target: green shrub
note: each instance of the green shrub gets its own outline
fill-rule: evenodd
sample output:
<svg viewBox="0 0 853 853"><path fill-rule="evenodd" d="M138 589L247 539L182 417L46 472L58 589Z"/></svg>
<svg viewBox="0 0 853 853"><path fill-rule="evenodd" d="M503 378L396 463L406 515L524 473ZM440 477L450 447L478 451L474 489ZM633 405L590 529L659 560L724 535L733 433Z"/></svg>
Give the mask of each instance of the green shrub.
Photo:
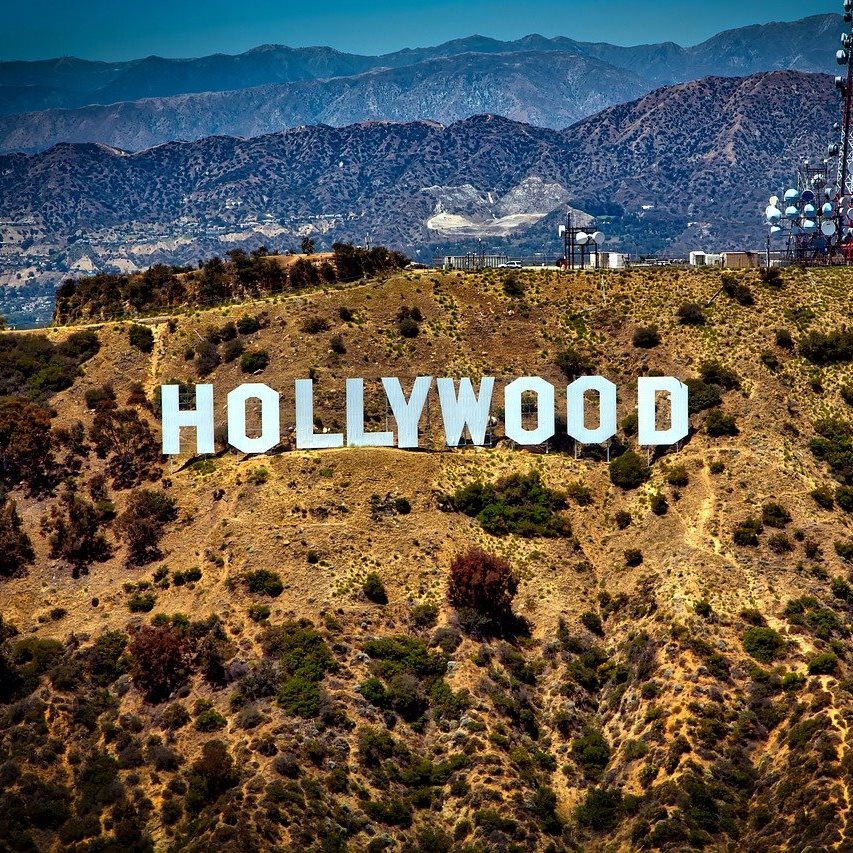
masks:
<svg viewBox="0 0 853 853"><path fill-rule="evenodd" d="M610 746L600 732L596 729L587 727L580 736L572 741L571 750L574 759L581 767L587 777L591 779L598 779L601 775L609 762L611 753Z"/></svg>
<svg viewBox="0 0 853 853"><path fill-rule="evenodd" d="M631 524L633 519L630 513L624 510L618 510L614 515L614 520L618 529L622 530L627 528Z"/></svg>
<svg viewBox="0 0 853 853"><path fill-rule="evenodd" d="M542 536L553 537L571 535L568 523L558 512L565 507L565 495L544 485L538 472L533 470L527 474L511 474L492 483L474 482L457 490L449 500L455 510L476 518L485 531L494 535L503 535L511 533L526 537Z"/></svg>
<svg viewBox="0 0 853 853"><path fill-rule="evenodd" d="M310 316L305 319L301 326L301 331L308 334L317 334L323 332L328 331L330 327L330 323L326 318L318 316Z"/></svg>
<svg viewBox="0 0 853 853"><path fill-rule="evenodd" d="M811 496L819 506L830 511L834 506L834 493L831 487L827 486L818 486L811 492Z"/></svg>
<svg viewBox="0 0 853 853"><path fill-rule="evenodd" d="M666 482L670 485L678 487L686 487L689 483L689 476L686 467L683 465L677 465L669 469L666 474Z"/></svg>
<svg viewBox="0 0 853 853"><path fill-rule="evenodd" d="M152 352L154 344L154 336L152 330L147 326L136 324L132 324L129 328L129 341L130 345L140 350L141 352L148 353Z"/></svg>
<svg viewBox="0 0 853 853"><path fill-rule="evenodd" d="M244 352L240 360L240 365L242 373L253 373L265 369L269 363L269 355L267 350L262 349L260 350L253 350Z"/></svg>
<svg viewBox="0 0 853 853"><path fill-rule="evenodd" d="M763 663L769 663L778 657L785 647L785 642L782 636L776 631L768 627L752 626L743 631L742 642L744 649L750 656Z"/></svg>
<svg viewBox="0 0 853 853"><path fill-rule="evenodd" d="M587 506L593 503L593 495L591 489L581 481L576 481L568 484L566 488L566 493L568 497L575 501L578 506Z"/></svg>
<svg viewBox="0 0 853 853"><path fill-rule="evenodd" d="M503 280L502 288L505 295L514 298L520 297L524 295L524 286L515 274L510 273Z"/></svg>
<svg viewBox="0 0 853 853"><path fill-rule="evenodd" d="M707 600L703 599L696 602L694 606L694 610L696 614L705 619L710 618L713 614L713 609L710 603Z"/></svg>
<svg viewBox="0 0 853 853"><path fill-rule="evenodd" d="M775 502L770 502L762 506L762 521L764 525L777 528L784 528L791 520L791 515L783 506Z"/></svg>
<svg viewBox="0 0 853 853"><path fill-rule="evenodd" d="M269 618L271 611L269 605L259 604L254 604L250 606L248 613L249 618L256 622L263 622Z"/></svg>
<svg viewBox="0 0 853 853"><path fill-rule="evenodd" d="M258 569L247 572L244 576L244 580L250 592L260 594L268 595L272 597L276 597L280 595L284 588L283 583L280 576L277 572L265 569Z"/></svg>
<svg viewBox="0 0 853 853"><path fill-rule="evenodd" d="M655 492L650 499L650 508L655 515L661 516L666 514L669 506L666 496L659 492Z"/></svg>
<svg viewBox="0 0 853 853"><path fill-rule="evenodd" d="M784 349L791 350L794 348L794 340L789 330L782 328L776 330L775 335L775 342L777 346Z"/></svg>
<svg viewBox="0 0 853 853"><path fill-rule="evenodd" d="M633 334L632 341L634 346L640 348L652 348L657 346L660 342L660 335L657 327L653 325L650 326L637 328Z"/></svg>
<svg viewBox="0 0 853 853"><path fill-rule="evenodd" d="M629 450L611 461L609 467L610 480L613 484L625 490L634 489L646 482L650 476L649 466L643 458L633 451Z"/></svg>
<svg viewBox="0 0 853 853"><path fill-rule="evenodd" d="M236 325L238 332L242 335L250 335L260 330L260 322L256 317L248 315L244 315L236 321Z"/></svg>
<svg viewBox="0 0 853 853"><path fill-rule="evenodd" d="M699 367L699 374L702 381L706 383L718 386L727 390L732 390L737 389L741 386L737 375L733 370L717 360L706 360L701 363Z"/></svg>
<svg viewBox="0 0 853 853"><path fill-rule="evenodd" d="M213 708L202 711L196 719L194 725L197 730L203 732L210 732L219 730L225 727L227 720L218 712Z"/></svg>
<svg viewBox="0 0 853 853"><path fill-rule="evenodd" d="M572 380L580 376L591 374L595 372L596 367L592 358L580 352L572 347L569 347L558 352L554 359L554 363L563 373L567 379Z"/></svg>
<svg viewBox="0 0 853 853"><path fill-rule="evenodd" d="M323 693L317 681L311 680L301 675L294 675L283 682L277 696L278 703L289 715L307 718L314 718L319 716L323 701Z"/></svg>
<svg viewBox="0 0 853 853"><path fill-rule="evenodd" d="M805 359L815 364L824 365L844 363L853 360L853 330L842 330L825 333L813 331L804 336L799 347L800 353Z"/></svg>
<svg viewBox="0 0 853 853"><path fill-rule="evenodd" d="M368 600L375 603L384 605L388 603L388 596L381 578L376 572L371 572L366 577L362 587L363 593Z"/></svg>
<svg viewBox="0 0 853 853"><path fill-rule="evenodd" d="M723 273L721 277L722 288L725 294L743 306L750 306L754 304L754 298L751 290L746 284L740 283L732 273Z"/></svg>
<svg viewBox="0 0 853 853"><path fill-rule="evenodd" d="M700 326L705 324L705 317L703 309L698 303L692 302L684 302L678 309L676 313L679 322L683 325L689 325Z"/></svg>
<svg viewBox="0 0 853 853"><path fill-rule="evenodd" d="M706 419L705 423L707 434L714 437L729 436L737 436L739 432L734 415L724 415L720 410L715 409L710 412Z"/></svg>
<svg viewBox="0 0 853 853"><path fill-rule="evenodd" d="M156 601L156 595L152 592L137 592L132 595L128 601L128 608L133 613L146 613L151 611L155 605Z"/></svg>
<svg viewBox="0 0 853 853"><path fill-rule="evenodd" d="M758 545L758 535L763 532L763 525L758 519L748 518L737 524L733 532L733 540L735 544L743 546L752 546L754 547Z"/></svg>
<svg viewBox="0 0 853 853"><path fill-rule="evenodd" d="M398 797L390 796L380 800L369 800L363 804L364 811L371 819L381 823L395 826L408 827L412 825L412 806Z"/></svg>
<svg viewBox="0 0 853 853"><path fill-rule="evenodd" d="M695 378L688 378L685 382L688 389L688 410L689 414L694 414L712 408L721 404L722 400L722 396L719 388L715 385L707 383L701 379Z"/></svg>
<svg viewBox="0 0 853 853"><path fill-rule="evenodd" d="M591 611L587 611L581 614L580 621L590 632L599 636L603 636L604 633L602 621L599 615Z"/></svg>
<svg viewBox="0 0 853 853"><path fill-rule="evenodd" d="M285 674L292 675L300 675L309 680L320 681L327 673L335 670L337 665L321 634L306 619L295 622L288 622L267 628L261 635L260 641L265 653L270 656L278 656L280 664Z"/></svg>
<svg viewBox="0 0 853 853"><path fill-rule="evenodd" d="M614 829L621 821L622 792L617 789L589 788L581 804L575 808L575 817L581 825L596 831L608 831Z"/></svg>
<svg viewBox="0 0 853 853"><path fill-rule="evenodd" d="M643 554L640 549L632 548L624 550L625 564L629 567L637 567L643 563Z"/></svg>
<svg viewBox="0 0 853 853"><path fill-rule="evenodd" d="M432 627L436 623L438 616L438 608L435 604L427 603L420 603L411 608L411 617L415 626L419 628L427 628Z"/></svg>
<svg viewBox="0 0 853 853"><path fill-rule="evenodd" d="M361 694L367 701L379 708L384 708L388 706L388 695L383 683L379 678L371 677L362 682L357 688L357 692Z"/></svg>
<svg viewBox="0 0 853 853"><path fill-rule="evenodd" d="M837 656L832 651L828 651L819 654L809 660L808 665L808 671L810 675L822 675L831 674L835 672L838 666L839 661Z"/></svg>

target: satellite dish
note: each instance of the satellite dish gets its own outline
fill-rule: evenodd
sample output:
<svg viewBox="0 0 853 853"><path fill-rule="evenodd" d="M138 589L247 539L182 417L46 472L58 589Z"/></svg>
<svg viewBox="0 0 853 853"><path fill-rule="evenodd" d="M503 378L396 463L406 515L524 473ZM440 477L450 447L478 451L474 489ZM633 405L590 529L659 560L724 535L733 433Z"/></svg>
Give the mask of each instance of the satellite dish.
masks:
<svg viewBox="0 0 853 853"><path fill-rule="evenodd" d="M823 204L821 210L823 217L829 217L833 215L834 209L832 202L827 202Z"/></svg>
<svg viewBox="0 0 853 853"><path fill-rule="evenodd" d="M830 220L826 220L821 224L820 229L823 235L827 237L831 237L835 234L837 229L834 221Z"/></svg>
<svg viewBox="0 0 853 853"><path fill-rule="evenodd" d="M591 236L591 241L597 245L601 245L605 240L605 236L603 232L599 231L595 231Z"/></svg>
<svg viewBox="0 0 853 853"><path fill-rule="evenodd" d="M579 245L583 246L587 244L590 239L590 235L585 232L580 231L576 235L575 242Z"/></svg>
<svg viewBox="0 0 853 853"><path fill-rule="evenodd" d="M784 194L784 198L785 202L794 202L800 199L800 195L797 189L792 188L787 190Z"/></svg>
<svg viewBox="0 0 853 853"><path fill-rule="evenodd" d="M778 196L774 195L770 197L769 201L769 205L774 207L778 206L779 200Z"/></svg>
<svg viewBox="0 0 853 853"><path fill-rule="evenodd" d="M802 201L805 203L812 203L815 198L814 193L810 190L805 190L802 194Z"/></svg>
<svg viewBox="0 0 853 853"><path fill-rule="evenodd" d="M817 224L814 220L810 219L805 219L802 224L802 228L804 232L808 234L815 233L817 230Z"/></svg>
<svg viewBox="0 0 853 853"><path fill-rule="evenodd" d="M809 203L803 207L803 212L806 217L811 218L816 214L816 209L814 205Z"/></svg>
<svg viewBox="0 0 853 853"><path fill-rule="evenodd" d="M778 234L782 231L781 227L777 225L773 225L772 227L771 225L770 232L771 236L774 236Z"/></svg>
<svg viewBox="0 0 853 853"><path fill-rule="evenodd" d="M781 220L782 216L782 212L776 207L772 206L768 206L765 211L766 218L769 222L773 224L777 223Z"/></svg>
<svg viewBox="0 0 853 853"><path fill-rule="evenodd" d="M785 210L785 216L790 219L793 220L797 218L799 214L799 209L795 206L788 206Z"/></svg>
<svg viewBox="0 0 853 853"><path fill-rule="evenodd" d="M833 194L832 187L828 186L824 188L824 195L827 199L831 199Z"/></svg>

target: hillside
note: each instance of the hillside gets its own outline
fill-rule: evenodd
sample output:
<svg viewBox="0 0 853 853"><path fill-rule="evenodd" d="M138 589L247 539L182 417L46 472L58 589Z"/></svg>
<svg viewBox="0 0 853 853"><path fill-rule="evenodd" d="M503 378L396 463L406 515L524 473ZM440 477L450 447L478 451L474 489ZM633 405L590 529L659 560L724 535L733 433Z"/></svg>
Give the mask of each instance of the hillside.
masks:
<svg viewBox="0 0 853 853"><path fill-rule="evenodd" d="M180 138L195 139L219 131L243 136L323 121L337 126L371 118L409 120L449 120L447 103L458 97L454 76L467 82L464 103L473 103L465 115L454 114L451 120L486 111L559 128L604 106L632 98L659 86L710 76L739 76L780 69L832 73L834 52L842 25L840 15L830 14L724 31L698 45L686 48L670 43L626 47L533 35L509 42L475 35L424 48L406 49L376 57L348 54L326 47L293 48L269 44L235 56L220 54L192 59L170 59L154 56L128 62L93 62L69 57L33 62L0 62L0 115L15 115L0 134L0 149L40 150L60 141L90 141L135 148ZM271 103L272 113L261 127L254 110L259 97ZM219 93L220 97L176 98L194 93ZM42 117L20 114L59 109ZM158 119L156 127L148 127L154 108ZM479 68L475 77L468 67L473 61ZM513 113L504 110L508 102L517 104ZM260 91L241 95L240 91L261 87ZM550 99L545 79L551 80Z"/></svg>
<svg viewBox="0 0 853 853"><path fill-rule="evenodd" d="M165 849L451 850L844 849L851 845L849 722L853 709L848 640L853 619L850 453L853 348L848 271L814 269L763 282L753 273L631 271L606 275L405 273L345 290L308 292L155 318L146 326L118 323L0 336L5 393L24 392L56 415L0 403L0 476L9 496L0 514L0 609L5 640L0 657L0 838L9 850ZM294 378L314 377L317 428L342 428L344 378L364 376L369 429L385 429L379 376L494 376L541 375L559 387L578 372L600 372L618 385L620 434L610 466L599 449L552 446L547 454L515 449L502 439L492 448L419 453L377 448L290 450ZM243 381L264 382L282 392L283 447L262 459L231 452L163 464L149 445L157 430L150 404L161 382L213 382L219 423L225 394ZM636 377L657 372L691 380L691 438L644 466L630 454ZM510 617L497 598L466 608L447 601L451 563L474 544L508 563L518 583ZM421 425L427 442L440 449L436 400ZM490 510L468 517L479 483L493 494Z"/></svg>

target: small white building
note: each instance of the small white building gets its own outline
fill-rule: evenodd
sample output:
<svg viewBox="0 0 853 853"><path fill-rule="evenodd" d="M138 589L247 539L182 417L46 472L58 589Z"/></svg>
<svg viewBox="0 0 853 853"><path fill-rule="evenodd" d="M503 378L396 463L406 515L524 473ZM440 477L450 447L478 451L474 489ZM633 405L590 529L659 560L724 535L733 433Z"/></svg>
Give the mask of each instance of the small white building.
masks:
<svg viewBox="0 0 853 853"><path fill-rule="evenodd" d="M689 266L723 266L723 255L718 253L707 253L703 251L696 250L689 253Z"/></svg>
<svg viewBox="0 0 853 853"><path fill-rule="evenodd" d="M622 269L626 267L628 260L628 255L624 253L606 251L598 253L598 267L601 269Z"/></svg>

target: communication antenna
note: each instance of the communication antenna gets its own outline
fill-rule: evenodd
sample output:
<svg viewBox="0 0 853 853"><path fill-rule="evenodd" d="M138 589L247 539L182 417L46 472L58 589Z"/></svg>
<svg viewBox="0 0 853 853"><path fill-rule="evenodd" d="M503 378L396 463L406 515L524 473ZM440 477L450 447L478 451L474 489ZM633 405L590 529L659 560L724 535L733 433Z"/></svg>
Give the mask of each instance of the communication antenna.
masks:
<svg viewBox="0 0 853 853"><path fill-rule="evenodd" d="M572 212L570 207L566 215L565 224L558 225L558 236L563 237L564 247L562 266L566 269L574 270L575 268L586 269L588 259L593 268L599 268L599 248L606 240L605 234L601 231L596 229L590 231L594 224L581 227L573 224Z"/></svg>
<svg viewBox="0 0 853 853"><path fill-rule="evenodd" d="M833 129L840 134L840 141L827 145L825 157L816 165L805 159L798 170L796 185L785 189L781 201L778 195L772 195L765 209L765 218L769 227L768 240L781 237L786 240L788 262L805 264L850 264L853 260L853 136L853 64L850 59L853 48L853 0L843 0L843 18L846 28L840 39L841 46L835 54L838 65L844 67L844 72L834 78L835 87L842 99L841 121L834 124Z"/></svg>

